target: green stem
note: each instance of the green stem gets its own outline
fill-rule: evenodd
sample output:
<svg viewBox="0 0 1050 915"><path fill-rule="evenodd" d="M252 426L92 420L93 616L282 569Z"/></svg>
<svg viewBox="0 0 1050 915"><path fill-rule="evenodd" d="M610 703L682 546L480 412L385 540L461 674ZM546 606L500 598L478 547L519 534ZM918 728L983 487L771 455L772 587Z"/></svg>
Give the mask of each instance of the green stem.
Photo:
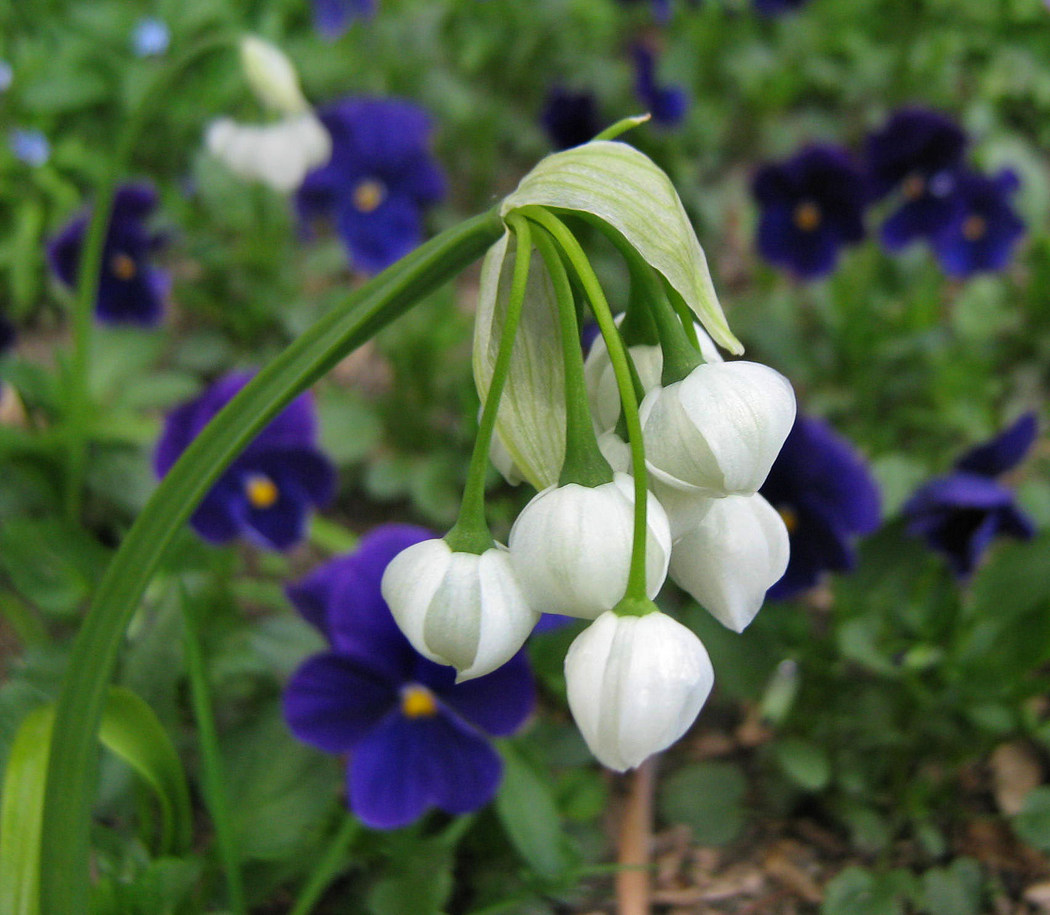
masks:
<svg viewBox="0 0 1050 915"><path fill-rule="evenodd" d="M347 852L354 839L361 833L361 826L358 820L351 815L346 815L340 828L307 880L289 915L308 915L320 899L333 880L345 866Z"/></svg>
<svg viewBox="0 0 1050 915"><path fill-rule="evenodd" d="M201 646L195 607L182 585L182 613L184 628L184 648L191 691L191 699L198 733L202 759L202 775L204 794L214 827L219 854L226 877L229 905L234 915L245 915L247 910L237 848L230 819L223 768L205 664Z"/></svg>
<svg viewBox="0 0 1050 915"><path fill-rule="evenodd" d="M516 239L515 258L511 287L497 354L468 470L467 480L457 520L445 538L452 550L481 554L492 547L493 539L485 517L485 483L492 437L494 433L500 401L510 369L514 345L525 297L531 260L532 243L529 225L524 219L512 215L508 222Z"/></svg>
<svg viewBox="0 0 1050 915"><path fill-rule="evenodd" d="M347 354L475 260L502 235L503 225L495 208L442 233L372 279L318 321L266 367L200 433L161 482L107 568L75 640L57 708L55 735L47 776L42 853L41 915L68 915L81 911L87 895L89 833L92 797L96 771L95 738L105 694L129 619L173 538L219 475L282 408Z"/></svg>
<svg viewBox="0 0 1050 915"><path fill-rule="evenodd" d="M598 486L613 481L613 471L599 449L588 404L575 302L567 273L552 239L545 229L538 227L536 243L552 281L557 302L564 359L566 418L566 450L559 485L575 483L590 487Z"/></svg>
<svg viewBox="0 0 1050 915"><path fill-rule="evenodd" d="M77 281L72 313L72 351L67 374L67 414L65 418L67 437L67 466L64 503L67 518L77 522L81 511L91 420L91 407L89 395L90 355L93 332L93 313L98 294L102 269L101 262L117 183L126 173L132 151L149 117L164 108L163 97L171 91L173 81L188 65L207 53L232 44L235 38L230 34L221 34L205 39L190 49L157 75L138 103L117 141L108 170L95 189L93 208L86 232L78 266Z"/></svg>
<svg viewBox="0 0 1050 915"><path fill-rule="evenodd" d="M604 339L616 379L627 424L633 465L635 505L631 563L625 597L647 602L645 563L647 532L647 476L641 427L638 415L638 403L633 386L628 357L600 283L577 240L557 217L542 207L527 206L522 208L524 215L538 223L552 235L583 287Z"/></svg>
<svg viewBox="0 0 1050 915"><path fill-rule="evenodd" d="M622 119L609 126L595 136L592 140L613 140L627 131L647 122L651 119L651 114L646 113L641 115L631 116Z"/></svg>

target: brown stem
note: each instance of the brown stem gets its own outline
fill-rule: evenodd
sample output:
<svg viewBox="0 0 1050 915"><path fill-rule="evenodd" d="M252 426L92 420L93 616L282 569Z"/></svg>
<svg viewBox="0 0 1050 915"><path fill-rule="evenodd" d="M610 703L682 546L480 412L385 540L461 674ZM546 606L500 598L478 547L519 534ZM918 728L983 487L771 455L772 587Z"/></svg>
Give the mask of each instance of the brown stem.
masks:
<svg viewBox="0 0 1050 915"><path fill-rule="evenodd" d="M622 814L618 860L621 869L617 871L616 884L617 912L621 915L647 915L650 911L650 875L649 856L651 840L653 800L656 758L653 756L644 761L630 777L627 799Z"/></svg>

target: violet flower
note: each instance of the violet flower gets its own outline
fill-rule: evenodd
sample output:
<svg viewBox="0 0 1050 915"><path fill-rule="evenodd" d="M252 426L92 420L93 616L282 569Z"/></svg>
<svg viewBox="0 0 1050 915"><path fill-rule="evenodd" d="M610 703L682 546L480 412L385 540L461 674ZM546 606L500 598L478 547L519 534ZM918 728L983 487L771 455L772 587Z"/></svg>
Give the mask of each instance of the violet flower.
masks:
<svg viewBox="0 0 1050 915"><path fill-rule="evenodd" d="M995 479L1019 464L1036 439L1037 427L1035 414L1027 413L999 435L966 453L956 462L953 472L929 482L918 489L902 508L908 532L924 539L931 549L943 554L958 577L965 578L975 570L983 554L995 537L1001 534L1029 540L1035 533L1034 523L1017 508L1013 491Z"/></svg>
<svg viewBox="0 0 1050 915"><path fill-rule="evenodd" d="M589 141L602 130L594 94L588 91L575 91L559 86L553 86L547 94L541 116L541 121L552 144L556 150L568 149Z"/></svg>
<svg viewBox="0 0 1050 915"><path fill-rule="evenodd" d="M335 470L317 446L317 423L312 399L308 391L292 401L245 449L214 484L189 520L202 539L216 544L229 542L240 536L265 548L284 550L303 538L308 510L328 503L334 492ZM154 466L158 476L163 476L202 429L250 380L251 374L237 371L223 377L195 399L176 408L168 416L154 455Z"/></svg>
<svg viewBox="0 0 1050 915"><path fill-rule="evenodd" d="M632 46L631 51L635 69L635 91L652 115L653 121L664 126L674 126L681 122L688 110L688 97L681 87L674 85L660 85L655 77L656 61L654 52L644 44L637 43Z"/></svg>
<svg viewBox="0 0 1050 915"><path fill-rule="evenodd" d="M314 18L315 29L326 39L335 40L347 31L355 20L370 18L375 14L376 0L313 0Z"/></svg>
<svg viewBox="0 0 1050 915"><path fill-rule="evenodd" d="M422 241L422 209L440 200L445 192L444 178L426 146L431 127L427 113L410 102L396 99L349 98L318 110L318 114L333 143L329 162L307 174L296 195L297 208L304 224L324 215L332 217L357 269L374 274L400 259Z"/></svg>
<svg viewBox="0 0 1050 915"><path fill-rule="evenodd" d="M873 532L880 522L880 497L876 482L854 447L820 419L797 414L794 425L759 492L780 512L789 533L790 557L786 572L767 592L767 599L781 599L790 597L815 585L823 571L849 571L857 562L852 544L855 537Z"/></svg>
<svg viewBox="0 0 1050 915"><path fill-rule="evenodd" d="M522 652L492 673L456 685L454 668L433 663L415 652L397 627L379 587L387 564L405 548L435 536L423 528L387 523L363 537L356 552L331 560L288 589L289 597L302 614L326 636L332 648L306 660L289 681L284 698L285 718L297 738L328 753L347 753L348 806L366 825L380 830L407 826L433 806L452 815L476 810L494 797L503 766L488 737L510 735L522 725L534 705L534 686L527 660Z"/></svg>
<svg viewBox="0 0 1050 915"><path fill-rule="evenodd" d="M864 235L864 210L868 196L867 183L864 175L845 150L833 146L814 145L806 148L787 161L763 166L755 176L753 193L761 209L757 242L760 253L771 263L789 269L802 278L809 279L827 274L834 268L840 247L860 241Z"/></svg>
<svg viewBox="0 0 1050 915"><path fill-rule="evenodd" d="M110 324L133 324L151 328L160 322L170 283L168 272L152 266L148 259L163 243L163 236L148 229L144 222L157 205L157 194L149 184L124 184L116 190L104 245L95 313L100 322ZM81 254L89 221L89 214L75 217L48 245L48 255L52 270L61 282L71 288L76 284Z"/></svg>
<svg viewBox="0 0 1050 915"><path fill-rule="evenodd" d="M782 14L799 8L805 4L806 0L754 0L754 6L757 11L766 16L777 16Z"/></svg>

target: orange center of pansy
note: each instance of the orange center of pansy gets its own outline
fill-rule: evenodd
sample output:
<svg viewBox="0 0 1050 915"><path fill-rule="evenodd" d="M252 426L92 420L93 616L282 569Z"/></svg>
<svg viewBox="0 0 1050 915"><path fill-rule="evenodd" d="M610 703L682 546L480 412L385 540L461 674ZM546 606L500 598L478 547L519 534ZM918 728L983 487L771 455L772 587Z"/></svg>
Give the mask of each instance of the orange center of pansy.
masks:
<svg viewBox="0 0 1050 915"><path fill-rule="evenodd" d="M129 281L136 275L137 269L134 259L125 253L119 252L111 258L111 269L116 278L123 281Z"/></svg>
<svg viewBox="0 0 1050 915"><path fill-rule="evenodd" d="M915 173L908 176L904 181L902 187L905 198L909 200L916 200L924 193L926 186L925 178L920 174Z"/></svg>
<svg viewBox="0 0 1050 915"><path fill-rule="evenodd" d="M267 476L263 474L252 474L246 480L244 486L245 492L249 502L253 508L264 510L273 506L279 498L279 491L275 483Z"/></svg>
<svg viewBox="0 0 1050 915"><path fill-rule="evenodd" d="M793 215L794 222L797 228L804 232L810 232L814 231L819 227L822 218L820 209L815 203L808 201L804 201L797 206Z"/></svg>
<svg viewBox="0 0 1050 915"><path fill-rule="evenodd" d="M986 233L987 229L987 225L984 219L980 216L976 214L971 214L965 221L962 228L963 237L968 241L973 242L980 240Z"/></svg>
<svg viewBox="0 0 1050 915"><path fill-rule="evenodd" d="M403 688L401 695L401 710L406 717L411 718L429 717L437 714L437 702L430 690L423 686L416 684L410 684Z"/></svg>
<svg viewBox="0 0 1050 915"><path fill-rule="evenodd" d="M353 203L356 209L363 213L371 213L382 204L386 196L386 188L381 182L375 179L363 179L355 187L353 193Z"/></svg>

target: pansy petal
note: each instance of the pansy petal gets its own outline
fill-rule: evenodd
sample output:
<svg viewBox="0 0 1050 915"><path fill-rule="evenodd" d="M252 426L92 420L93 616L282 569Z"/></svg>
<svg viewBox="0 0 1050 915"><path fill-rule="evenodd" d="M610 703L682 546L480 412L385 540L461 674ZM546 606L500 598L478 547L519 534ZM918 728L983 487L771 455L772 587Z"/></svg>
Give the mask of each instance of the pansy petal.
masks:
<svg viewBox="0 0 1050 915"><path fill-rule="evenodd" d="M285 486L279 490L278 499L273 505L263 509L254 507L246 500L240 503L243 507L244 533L265 547L280 550L288 549L302 539L305 533L305 525L308 503L303 493L295 487Z"/></svg>
<svg viewBox="0 0 1050 915"><path fill-rule="evenodd" d="M381 271L418 246L422 236L419 208L407 195L391 194L375 209L367 212L361 211L351 202L343 202L337 216L338 231L351 255L353 266L363 272L373 274Z"/></svg>
<svg viewBox="0 0 1050 915"><path fill-rule="evenodd" d="M219 482L205 497L190 518L190 523L193 528L205 541L217 544L226 543L236 538L240 531L240 523L231 506L231 491Z"/></svg>
<svg viewBox="0 0 1050 915"><path fill-rule="evenodd" d="M470 723L495 736L506 736L517 731L531 712L535 703L535 689L528 661L523 652L519 652L503 665L491 673L484 676L461 682L438 692L443 702Z"/></svg>
<svg viewBox="0 0 1050 915"><path fill-rule="evenodd" d="M992 477L998 476L1017 466L1034 443L1037 433L1037 422L1035 414L1031 412L1022 416L1007 429L990 440L970 450L957 461L955 466L957 470Z"/></svg>

